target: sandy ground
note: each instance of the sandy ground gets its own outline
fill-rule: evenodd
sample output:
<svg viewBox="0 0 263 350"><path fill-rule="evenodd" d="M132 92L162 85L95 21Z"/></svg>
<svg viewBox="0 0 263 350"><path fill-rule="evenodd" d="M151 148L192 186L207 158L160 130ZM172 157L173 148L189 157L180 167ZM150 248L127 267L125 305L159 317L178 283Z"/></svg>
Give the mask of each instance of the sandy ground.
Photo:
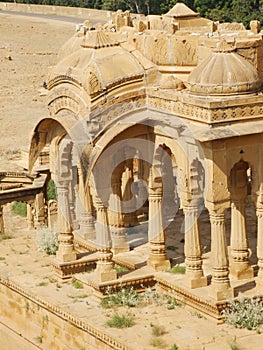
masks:
<svg viewBox="0 0 263 350"><path fill-rule="evenodd" d="M75 28L75 24L52 20L10 15L0 11L0 78L1 82L0 97L0 169L4 170L9 166L6 161L15 156L19 150L28 150L31 135L34 127L39 120L48 115L45 96L41 96L43 83L47 77L48 68L57 62L57 54L60 47L74 34Z"/></svg>
<svg viewBox="0 0 263 350"><path fill-rule="evenodd" d="M55 278L49 264L50 258L37 251L35 240L36 231L27 232L25 219L12 216L8 207L5 207L5 221L7 233L13 238L1 241L0 268L1 274L11 275L21 285L33 292L44 296L53 303L61 304L61 297L63 293L63 303L68 310L82 318L86 318L97 326L112 334L136 350L148 350L156 348L150 344L153 337L151 324L164 327L166 333L160 338L164 341L160 347L165 350L169 350L173 344L177 344L179 349L198 350L216 350L237 349L241 350L260 349L263 336L254 331L239 330L223 325L218 325L194 312L181 307L173 310L167 310L163 307L146 307L142 309L133 309L136 321L135 326L126 330L116 330L105 327L108 312L103 310L87 296L85 299L80 296L84 291L78 292L70 283L64 284L62 288L58 288L59 281ZM46 78L48 67L54 65L57 60L57 53L62 44L74 34L75 24L43 19L8 15L2 12L0 16L0 76L1 80L0 99L0 170L6 170L14 165L12 161L20 150L28 149L31 132L38 121L47 115L45 96L41 96L43 82ZM7 339L5 333L0 330L0 334ZM11 350L7 343L5 350ZM178 237L178 245L181 237Z"/></svg>

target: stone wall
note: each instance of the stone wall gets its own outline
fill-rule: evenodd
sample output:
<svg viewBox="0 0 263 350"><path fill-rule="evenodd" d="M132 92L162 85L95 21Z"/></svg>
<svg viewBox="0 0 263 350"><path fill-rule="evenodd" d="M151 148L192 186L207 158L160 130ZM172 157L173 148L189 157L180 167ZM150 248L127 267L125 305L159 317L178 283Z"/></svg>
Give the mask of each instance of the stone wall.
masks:
<svg viewBox="0 0 263 350"><path fill-rule="evenodd" d="M8 3L0 2L0 10L11 11L15 11L28 13L45 14L63 16L67 16L79 18L91 19L101 21L99 20L105 21L109 20L111 16L111 12L107 11L92 9L83 8L67 7L62 6L42 5L29 4L15 3Z"/></svg>
<svg viewBox="0 0 263 350"><path fill-rule="evenodd" d="M91 325L84 321L63 310L58 306L52 304L42 299L37 296L27 292L22 288L7 279L0 277L0 324L7 326L4 330L0 326L0 338L2 338L8 328L11 340L12 339L13 348L32 350L36 349L71 350L81 349L98 350L108 350L112 349L129 350L129 348L107 334L103 333ZM27 347L23 348L19 345L27 340Z"/></svg>

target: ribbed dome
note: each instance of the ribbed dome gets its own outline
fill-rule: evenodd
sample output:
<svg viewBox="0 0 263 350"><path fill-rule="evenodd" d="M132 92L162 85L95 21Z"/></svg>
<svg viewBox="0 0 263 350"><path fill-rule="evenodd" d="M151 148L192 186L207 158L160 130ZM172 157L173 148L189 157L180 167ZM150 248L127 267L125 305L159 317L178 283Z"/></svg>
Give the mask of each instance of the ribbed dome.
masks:
<svg viewBox="0 0 263 350"><path fill-rule="evenodd" d="M208 94L212 95L249 93L256 92L261 87L261 82L256 68L240 55L230 50L219 48L218 47L217 52L213 52L208 58L203 60L191 73L188 78L188 87L191 92L197 94Z"/></svg>
<svg viewBox="0 0 263 350"><path fill-rule="evenodd" d="M88 31L82 39L74 46L75 50L71 50L70 54L66 56L60 61L58 65L53 68L49 76L48 87L50 89L59 84L67 81L71 81L82 86L85 90L92 98L100 95L106 90L114 88L122 84L129 84L136 83L143 80L144 74L144 70L138 59L132 53L120 46L117 37L114 33L105 33L101 31L94 30Z"/></svg>

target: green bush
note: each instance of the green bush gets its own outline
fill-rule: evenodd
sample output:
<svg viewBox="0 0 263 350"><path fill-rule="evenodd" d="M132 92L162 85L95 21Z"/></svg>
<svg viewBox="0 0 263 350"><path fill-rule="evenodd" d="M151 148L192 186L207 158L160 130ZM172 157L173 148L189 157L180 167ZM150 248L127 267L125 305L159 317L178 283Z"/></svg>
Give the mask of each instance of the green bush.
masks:
<svg viewBox="0 0 263 350"><path fill-rule="evenodd" d="M24 202L15 201L15 203L14 201L12 205L11 209L12 207L12 212L16 215L23 216L21 217L26 217L27 215L27 204Z"/></svg>
<svg viewBox="0 0 263 350"><path fill-rule="evenodd" d="M73 278L72 281L72 285L77 289L83 289L84 287L82 283L82 282L79 281L75 278Z"/></svg>
<svg viewBox="0 0 263 350"><path fill-rule="evenodd" d="M237 328L245 328L249 330L256 329L263 324L263 302L258 298L248 298L246 299L240 296L235 300L230 300L227 308L223 312L223 318L224 322Z"/></svg>
<svg viewBox="0 0 263 350"><path fill-rule="evenodd" d="M126 267L125 266L115 265L115 269L117 273L124 273L129 271L130 270Z"/></svg>
<svg viewBox="0 0 263 350"><path fill-rule="evenodd" d="M185 274L186 270L186 268L184 266L176 265L171 268L172 269L167 270L167 272L175 274Z"/></svg>
<svg viewBox="0 0 263 350"><path fill-rule="evenodd" d="M168 350L179 350L178 346L176 344L172 344L174 345Z"/></svg>
<svg viewBox="0 0 263 350"><path fill-rule="evenodd" d="M127 328L133 326L135 322L134 321L134 317L129 313L125 313L127 314L120 315L117 313L115 313L106 323L107 326L114 328Z"/></svg>
<svg viewBox="0 0 263 350"><path fill-rule="evenodd" d="M56 200L57 198L56 186L54 180L51 179L48 183L47 188L47 196L48 200Z"/></svg>

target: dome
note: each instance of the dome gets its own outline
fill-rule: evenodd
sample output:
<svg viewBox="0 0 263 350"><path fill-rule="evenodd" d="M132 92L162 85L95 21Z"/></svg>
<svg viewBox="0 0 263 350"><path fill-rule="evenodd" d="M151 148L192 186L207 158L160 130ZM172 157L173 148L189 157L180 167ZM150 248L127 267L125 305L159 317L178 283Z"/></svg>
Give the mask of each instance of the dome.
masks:
<svg viewBox="0 0 263 350"><path fill-rule="evenodd" d="M236 94L243 94L256 92L260 89L261 85L257 69L245 59L224 44L222 44L208 57L201 62L190 74L188 78L187 84L190 91L195 94L223 95Z"/></svg>
<svg viewBox="0 0 263 350"><path fill-rule="evenodd" d="M167 13L164 16L176 18L181 18L198 17L199 14L195 12L188 7L183 3L177 2L173 8Z"/></svg>
<svg viewBox="0 0 263 350"><path fill-rule="evenodd" d="M68 55L63 58L52 70L49 76L48 84L48 88L51 89L57 85L66 82L71 82L83 87L91 98L101 95L104 91L113 89L118 86L122 86L127 84L138 83L138 81L143 81L145 72L143 66L137 57L121 46L115 33L106 32L98 30L90 30L81 37L78 37L77 42L74 38L73 44L74 50L72 49Z"/></svg>

